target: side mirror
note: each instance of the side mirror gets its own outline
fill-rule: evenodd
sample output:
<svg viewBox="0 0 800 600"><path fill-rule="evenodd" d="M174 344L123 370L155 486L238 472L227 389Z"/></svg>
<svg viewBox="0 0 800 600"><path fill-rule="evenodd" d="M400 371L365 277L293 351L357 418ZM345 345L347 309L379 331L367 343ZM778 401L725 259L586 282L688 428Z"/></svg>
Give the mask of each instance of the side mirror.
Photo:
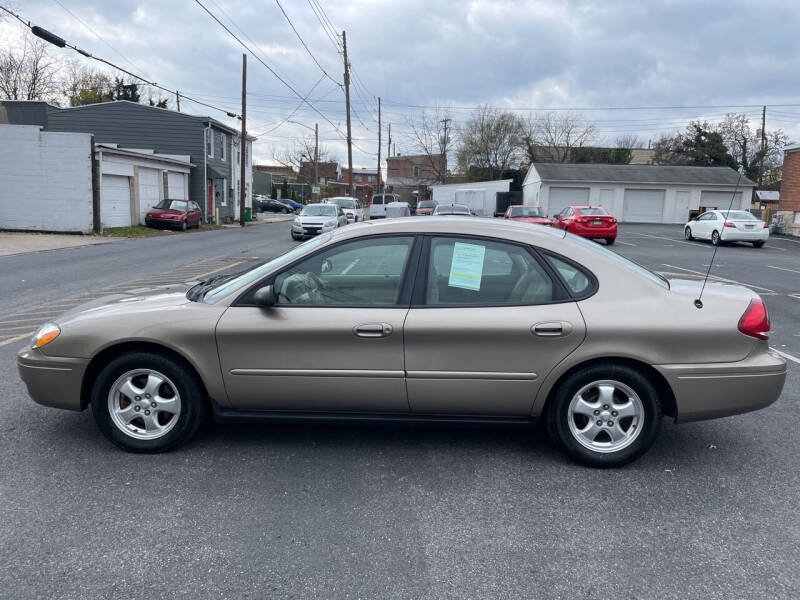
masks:
<svg viewBox="0 0 800 600"><path fill-rule="evenodd" d="M270 307L274 306L276 300L273 285L267 285L262 287L256 291L253 297L255 304L261 307Z"/></svg>

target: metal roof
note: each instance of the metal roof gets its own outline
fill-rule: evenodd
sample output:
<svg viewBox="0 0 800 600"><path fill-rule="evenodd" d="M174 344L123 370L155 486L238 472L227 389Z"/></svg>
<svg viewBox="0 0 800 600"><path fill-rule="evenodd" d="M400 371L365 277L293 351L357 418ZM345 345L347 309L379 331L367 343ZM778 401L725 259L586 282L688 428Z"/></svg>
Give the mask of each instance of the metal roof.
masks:
<svg viewBox="0 0 800 600"><path fill-rule="evenodd" d="M626 165L579 163L533 163L533 167L543 181L603 182L651 184L725 185L732 186L755 186L754 182L743 176L730 167L705 167L674 165Z"/></svg>

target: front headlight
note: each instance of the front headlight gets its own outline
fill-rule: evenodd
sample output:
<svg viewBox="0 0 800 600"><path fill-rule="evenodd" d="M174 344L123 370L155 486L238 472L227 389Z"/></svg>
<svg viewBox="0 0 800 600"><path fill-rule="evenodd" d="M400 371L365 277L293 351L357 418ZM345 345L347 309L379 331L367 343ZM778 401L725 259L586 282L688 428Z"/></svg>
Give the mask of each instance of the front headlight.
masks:
<svg viewBox="0 0 800 600"><path fill-rule="evenodd" d="M336 225L337 224L337 220L335 219L334 219L327 221L325 224L325 226L330 227L332 227Z"/></svg>
<svg viewBox="0 0 800 600"><path fill-rule="evenodd" d="M60 327L54 323L47 323L41 327L32 338L32 348L40 348L56 339L61 332Z"/></svg>
<svg viewBox="0 0 800 600"><path fill-rule="evenodd" d="M298 225L302 225L302 222L300 218L298 217L296 217L294 221L294 224Z"/></svg>

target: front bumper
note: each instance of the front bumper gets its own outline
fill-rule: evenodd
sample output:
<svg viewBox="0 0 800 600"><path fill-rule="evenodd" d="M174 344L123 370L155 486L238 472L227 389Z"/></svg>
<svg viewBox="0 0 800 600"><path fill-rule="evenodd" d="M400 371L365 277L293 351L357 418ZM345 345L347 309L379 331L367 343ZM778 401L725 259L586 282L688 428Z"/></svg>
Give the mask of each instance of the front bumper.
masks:
<svg viewBox="0 0 800 600"><path fill-rule="evenodd" d="M81 390L83 378L90 359L55 357L50 357L35 349L25 348L17 354L17 364L20 377L26 385L30 396L34 402L46 406L78 411L82 410L81 397Z"/></svg>
<svg viewBox="0 0 800 600"><path fill-rule="evenodd" d="M150 227L154 226L163 227L167 227L180 228L184 221L180 219L166 219L150 218L146 218L145 221L146 226Z"/></svg>
<svg viewBox="0 0 800 600"><path fill-rule="evenodd" d="M768 351L756 353L741 361L728 363L654 365L655 369L665 377L675 396L677 408L676 422L685 422L723 417L757 410L770 405L780 397L786 377L786 360Z"/></svg>
<svg viewBox="0 0 800 600"><path fill-rule="evenodd" d="M311 226L303 226L292 223L292 231L295 235L304 236L312 236L331 231L337 228L335 225L331 226L319 226L315 225Z"/></svg>

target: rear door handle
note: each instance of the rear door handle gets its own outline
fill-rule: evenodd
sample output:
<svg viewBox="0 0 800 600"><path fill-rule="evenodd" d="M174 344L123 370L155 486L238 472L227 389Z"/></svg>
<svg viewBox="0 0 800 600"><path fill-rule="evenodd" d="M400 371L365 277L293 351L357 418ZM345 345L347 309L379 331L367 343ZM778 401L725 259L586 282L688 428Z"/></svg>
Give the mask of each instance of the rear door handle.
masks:
<svg viewBox="0 0 800 600"><path fill-rule="evenodd" d="M393 327L387 323L376 323L374 324L365 324L354 327L353 331L356 336L367 338L380 338L389 336L393 331Z"/></svg>
<svg viewBox="0 0 800 600"><path fill-rule="evenodd" d="M573 327L571 323L563 321L554 321L550 322L544 322L533 325L531 329L533 334L540 337L562 337L568 335L573 331Z"/></svg>

